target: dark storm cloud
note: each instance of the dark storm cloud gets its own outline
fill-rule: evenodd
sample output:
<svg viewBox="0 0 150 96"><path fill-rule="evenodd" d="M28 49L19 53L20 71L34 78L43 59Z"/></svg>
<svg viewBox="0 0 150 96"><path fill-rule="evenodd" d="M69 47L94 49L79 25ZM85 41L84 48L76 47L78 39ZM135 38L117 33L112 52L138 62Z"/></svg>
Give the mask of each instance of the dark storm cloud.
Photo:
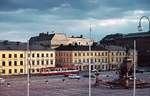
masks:
<svg viewBox="0 0 150 96"><path fill-rule="evenodd" d="M46 31L50 31L54 29L57 31L62 32L62 29L63 30L72 34L76 34L80 35L81 33L86 35L87 30L88 32L89 23L93 22L95 30L99 35L96 36L102 35L101 38L104 34L116 32L118 33L118 31L125 32L133 31L131 28L136 29L135 21L136 22L143 15L145 15L150 16L150 0L0 0L0 30L1 36L0 37L4 39L7 37L7 39L9 38L13 39L13 37L9 37L10 33L14 33L17 34L18 32L18 37L21 36L25 36L26 34L26 37L20 39L22 40L26 40L25 38L30 36L25 33L30 31L30 35L36 34L37 36L38 32L41 32ZM130 17L133 21L129 21ZM3 33L5 36L2 35Z"/></svg>
<svg viewBox="0 0 150 96"><path fill-rule="evenodd" d="M83 19L92 18L101 19L116 18L121 17L126 14L124 14L124 13L131 10L149 10L149 8L150 0L0 0L0 10L3 11L13 11L21 9L28 9L39 10L36 12L32 12L35 14L39 14L37 13L44 14L51 14L59 16L62 18L67 19Z"/></svg>

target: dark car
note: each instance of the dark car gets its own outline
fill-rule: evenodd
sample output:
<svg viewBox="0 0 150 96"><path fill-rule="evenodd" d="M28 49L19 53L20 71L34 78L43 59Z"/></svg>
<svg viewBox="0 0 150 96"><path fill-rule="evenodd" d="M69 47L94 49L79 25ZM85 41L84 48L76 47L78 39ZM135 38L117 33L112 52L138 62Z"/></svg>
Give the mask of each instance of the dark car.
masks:
<svg viewBox="0 0 150 96"><path fill-rule="evenodd" d="M89 74L85 74L85 75L82 76L84 77L89 77ZM95 75L91 74L91 78L95 78Z"/></svg>
<svg viewBox="0 0 150 96"><path fill-rule="evenodd" d="M138 69L137 68L136 73L144 73L144 70L140 69Z"/></svg>

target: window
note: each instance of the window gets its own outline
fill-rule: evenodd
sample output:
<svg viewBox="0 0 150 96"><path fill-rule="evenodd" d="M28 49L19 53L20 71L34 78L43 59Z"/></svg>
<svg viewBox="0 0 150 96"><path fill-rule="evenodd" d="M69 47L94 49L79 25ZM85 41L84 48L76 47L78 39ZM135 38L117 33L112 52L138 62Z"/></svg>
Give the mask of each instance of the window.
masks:
<svg viewBox="0 0 150 96"><path fill-rule="evenodd" d="M87 53L87 56L89 56L89 53Z"/></svg>
<svg viewBox="0 0 150 96"><path fill-rule="evenodd" d="M20 61L20 65L23 65L23 61Z"/></svg>
<svg viewBox="0 0 150 96"><path fill-rule="evenodd" d="M78 56L81 56L81 53L78 53Z"/></svg>
<svg viewBox="0 0 150 96"><path fill-rule="evenodd" d="M97 56L97 53L95 53L95 56Z"/></svg>
<svg viewBox="0 0 150 96"><path fill-rule="evenodd" d="M83 59L83 62L85 62L85 59Z"/></svg>
<svg viewBox="0 0 150 96"><path fill-rule="evenodd" d="M49 61L47 59L46 62L47 66L49 63Z"/></svg>
<svg viewBox="0 0 150 96"><path fill-rule="evenodd" d="M112 57L114 55L112 51Z"/></svg>
<svg viewBox="0 0 150 96"><path fill-rule="evenodd" d="M39 57L39 54L37 54L37 57Z"/></svg>
<svg viewBox="0 0 150 96"><path fill-rule="evenodd" d="M44 57L44 54L42 54L41 57Z"/></svg>
<svg viewBox="0 0 150 96"><path fill-rule="evenodd" d="M51 64L53 64L53 60L51 60Z"/></svg>
<svg viewBox="0 0 150 96"><path fill-rule="evenodd" d="M81 59L79 59L79 63L81 63Z"/></svg>
<svg viewBox="0 0 150 96"><path fill-rule="evenodd" d="M37 69L37 72L39 72L39 69Z"/></svg>
<svg viewBox="0 0 150 96"><path fill-rule="evenodd" d="M102 56L104 56L104 53L102 51Z"/></svg>
<svg viewBox="0 0 150 96"><path fill-rule="evenodd" d="M23 58L23 54L20 54L20 58Z"/></svg>
<svg viewBox="0 0 150 96"><path fill-rule="evenodd" d="M33 52L32 57L35 57L34 53Z"/></svg>
<svg viewBox="0 0 150 96"><path fill-rule="evenodd" d="M5 70L3 68L2 73L5 74Z"/></svg>
<svg viewBox="0 0 150 96"><path fill-rule="evenodd" d="M89 62L89 59L87 59L87 62Z"/></svg>
<svg viewBox="0 0 150 96"><path fill-rule="evenodd" d="M5 58L5 54L2 54L2 58Z"/></svg>
<svg viewBox="0 0 150 96"><path fill-rule="evenodd" d="M10 53L8 57L11 58L12 56Z"/></svg>
<svg viewBox="0 0 150 96"><path fill-rule="evenodd" d="M32 61L32 65L35 65L35 63L36 62Z"/></svg>
<svg viewBox="0 0 150 96"><path fill-rule="evenodd" d="M120 57L122 55L121 51L120 53Z"/></svg>
<svg viewBox="0 0 150 96"><path fill-rule="evenodd" d="M9 66L13 65L12 64L11 60L10 62L9 60Z"/></svg>
<svg viewBox="0 0 150 96"><path fill-rule="evenodd" d="M9 68L9 74L13 73L12 72L11 68L10 70Z"/></svg>
<svg viewBox="0 0 150 96"><path fill-rule="evenodd" d="M37 65L39 65L39 61L37 61Z"/></svg>
<svg viewBox="0 0 150 96"><path fill-rule="evenodd" d="M32 70L33 74L35 71L33 68Z"/></svg>
<svg viewBox="0 0 150 96"><path fill-rule="evenodd" d="M17 73L17 69L14 69L14 73Z"/></svg>
<svg viewBox="0 0 150 96"><path fill-rule="evenodd" d="M49 54L47 52L46 57L49 57Z"/></svg>
<svg viewBox="0 0 150 96"><path fill-rule="evenodd" d="M17 58L17 54L14 54L14 58Z"/></svg>
<svg viewBox="0 0 150 96"><path fill-rule="evenodd" d="M77 53L75 53L74 56L77 56Z"/></svg>
<svg viewBox="0 0 150 96"><path fill-rule="evenodd" d="M51 53L51 57L53 57L53 53Z"/></svg>
<svg viewBox="0 0 150 96"><path fill-rule="evenodd" d="M107 56L108 55L106 51L105 56Z"/></svg>
<svg viewBox="0 0 150 96"><path fill-rule="evenodd" d="M2 66L5 66L5 61L2 61Z"/></svg>
<svg viewBox="0 0 150 96"><path fill-rule="evenodd" d="M17 61L14 61L14 66L17 66Z"/></svg>
<svg viewBox="0 0 150 96"><path fill-rule="evenodd" d="M83 53L83 56L85 56L85 53Z"/></svg>
<svg viewBox="0 0 150 96"><path fill-rule="evenodd" d="M41 65L44 65L44 61L40 62L43 64Z"/></svg>
<svg viewBox="0 0 150 96"><path fill-rule="evenodd" d="M98 53L98 56L100 56L100 53Z"/></svg>
<svg viewBox="0 0 150 96"><path fill-rule="evenodd" d="M23 69L20 69L20 73L23 73Z"/></svg>
<svg viewBox="0 0 150 96"><path fill-rule="evenodd" d="M93 53L91 53L91 56L93 56Z"/></svg>
<svg viewBox="0 0 150 96"><path fill-rule="evenodd" d="M114 62L114 59L112 57L112 62Z"/></svg>

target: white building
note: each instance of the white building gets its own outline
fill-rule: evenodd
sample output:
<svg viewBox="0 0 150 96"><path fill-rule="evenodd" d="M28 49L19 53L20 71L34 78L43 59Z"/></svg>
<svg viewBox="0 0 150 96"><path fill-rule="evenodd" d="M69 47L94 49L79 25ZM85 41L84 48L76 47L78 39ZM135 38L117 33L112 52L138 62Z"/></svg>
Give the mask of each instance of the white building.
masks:
<svg viewBox="0 0 150 96"><path fill-rule="evenodd" d="M40 33L39 36L31 37L30 40L30 44L39 44L44 46L49 47L53 49L59 47L61 44L66 45L72 44L73 45L77 44L80 45L90 45L88 44L92 45L93 43L94 42L89 39L85 38L83 38L82 34L80 37L76 37L72 36L73 37L68 37L63 33L55 33L51 34L45 33Z"/></svg>

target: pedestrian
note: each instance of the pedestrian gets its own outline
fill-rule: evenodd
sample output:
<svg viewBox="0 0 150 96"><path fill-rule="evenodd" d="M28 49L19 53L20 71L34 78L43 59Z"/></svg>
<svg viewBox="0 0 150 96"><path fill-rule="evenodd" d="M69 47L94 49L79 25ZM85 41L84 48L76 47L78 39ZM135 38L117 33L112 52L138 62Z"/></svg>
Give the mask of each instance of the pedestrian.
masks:
<svg viewBox="0 0 150 96"><path fill-rule="evenodd" d="M48 84L48 80L44 81L47 83L45 84Z"/></svg>
<svg viewBox="0 0 150 96"><path fill-rule="evenodd" d="M62 80L64 83L65 79L65 78L63 78Z"/></svg>
<svg viewBox="0 0 150 96"><path fill-rule="evenodd" d="M8 81L7 83L7 87L10 87L10 83Z"/></svg>

